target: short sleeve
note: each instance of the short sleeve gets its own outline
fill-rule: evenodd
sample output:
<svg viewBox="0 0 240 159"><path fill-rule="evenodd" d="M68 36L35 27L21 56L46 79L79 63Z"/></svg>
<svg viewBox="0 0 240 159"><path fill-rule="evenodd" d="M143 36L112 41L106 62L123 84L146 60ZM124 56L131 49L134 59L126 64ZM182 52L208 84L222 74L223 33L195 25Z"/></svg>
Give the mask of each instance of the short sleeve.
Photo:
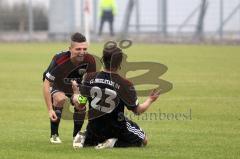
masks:
<svg viewBox="0 0 240 159"><path fill-rule="evenodd" d="M46 79L51 82L53 82L55 80L55 76L51 74L53 73L52 72L57 65L56 60L56 54L52 59L52 60L48 67L43 74L43 81Z"/></svg>
<svg viewBox="0 0 240 159"><path fill-rule="evenodd" d="M139 104L138 98L137 97L137 93L133 85L131 84L133 83L127 83L123 85L121 85L120 92L118 92L119 95L121 100L122 100L125 106L130 110L134 110Z"/></svg>

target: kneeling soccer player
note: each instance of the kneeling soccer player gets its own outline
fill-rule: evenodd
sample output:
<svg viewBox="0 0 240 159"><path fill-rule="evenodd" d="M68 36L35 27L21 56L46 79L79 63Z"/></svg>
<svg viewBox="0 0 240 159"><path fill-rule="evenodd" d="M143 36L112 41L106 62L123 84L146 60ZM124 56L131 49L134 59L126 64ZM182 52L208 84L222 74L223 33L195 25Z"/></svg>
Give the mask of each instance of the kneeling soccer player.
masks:
<svg viewBox="0 0 240 159"><path fill-rule="evenodd" d="M89 107L88 115L89 121L85 133L79 132L77 136L76 136L79 143L79 148L85 146L93 146L97 149L116 147L139 147L147 145L147 138L145 132L135 123L124 116L124 105L133 112L138 115L146 111L150 106L159 96L159 91L153 90L145 101L141 104L138 103L137 95L132 83L118 74L118 72L121 67L123 57L123 53L121 49L117 47L110 49L104 47L102 59L104 64L104 71L91 73L86 74L79 88L80 92L75 91L74 90L75 96L80 96L77 94L81 92L82 95L88 97ZM73 89L77 90L77 83L73 82ZM78 98L74 98L75 100Z"/></svg>

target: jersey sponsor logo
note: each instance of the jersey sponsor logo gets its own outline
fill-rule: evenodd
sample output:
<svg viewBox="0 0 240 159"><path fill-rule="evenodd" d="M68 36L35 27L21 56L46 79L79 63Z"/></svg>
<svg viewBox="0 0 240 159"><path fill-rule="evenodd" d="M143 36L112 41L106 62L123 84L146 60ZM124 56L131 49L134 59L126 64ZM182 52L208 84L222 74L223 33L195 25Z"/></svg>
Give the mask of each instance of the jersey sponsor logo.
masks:
<svg viewBox="0 0 240 159"><path fill-rule="evenodd" d="M81 78L64 78L64 80L63 78L64 84L71 85L72 83L70 82L74 80L77 81L81 81L83 79Z"/></svg>

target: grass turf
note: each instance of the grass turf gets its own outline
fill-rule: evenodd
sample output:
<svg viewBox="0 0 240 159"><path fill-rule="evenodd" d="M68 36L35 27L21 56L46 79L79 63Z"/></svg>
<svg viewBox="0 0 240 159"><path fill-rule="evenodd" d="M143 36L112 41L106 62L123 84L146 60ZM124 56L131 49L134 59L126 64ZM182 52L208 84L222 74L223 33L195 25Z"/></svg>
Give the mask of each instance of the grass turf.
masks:
<svg viewBox="0 0 240 159"><path fill-rule="evenodd" d="M173 83L173 90L166 94L162 95L158 101L152 105L147 116L151 113L166 115L187 114L189 115L191 110L191 118L172 119L163 116L150 118L145 115L133 119L148 133L149 145L145 148L112 149L97 151L92 148L87 148L76 151L72 149L72 129L73 125L72 121L62 120L60 127L60 134L64 144L58 145L51 145L49 142L49 125L48 114L42 96L42 73L48 65L52 57L56 52L67 49L68 45L64 43L24 43L8 44L0 44L0 99L1 103L0 110L0 153L1 159L20 158L36 158L34 159L55 158L78 158L91 159L110 158L114 159L123 158L134 158L138 159L149 158L179 159L192 158L238 158L240 155L240 118L239 114L240 110L240 65L239 61L240 57L240 46L210 46L202 45L198 46L192 45L155 45L135 44L130 48L126 50L130 61L146 61L159 62L166 65L169 69L161 78ZM100 57L102 45L93 43L90 47L90 52ZM143 101L144 97L139 100Z"/></svg>

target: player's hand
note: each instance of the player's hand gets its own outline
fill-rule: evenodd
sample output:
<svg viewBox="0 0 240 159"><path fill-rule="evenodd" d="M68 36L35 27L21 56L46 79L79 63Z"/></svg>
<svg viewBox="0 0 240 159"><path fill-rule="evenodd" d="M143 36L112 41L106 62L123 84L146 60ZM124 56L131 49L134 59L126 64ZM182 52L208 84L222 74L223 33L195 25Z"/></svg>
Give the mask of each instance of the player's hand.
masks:
<svg viewBox="0 0 240 159"><path fill-rule="evenodd" d="M149 96L150 101L152 102L156 101L159 97L160 93L160 91L156 89L152 90L152 91Z"/></svg>
<svg viewBox="0 0 240 159"><path fill-rule="evenodd" d="M80 94L79 87L78 88L78 83L74 80L71 81L72 85L73 93L76 94Z"/></svg>
<svg viewBox="0 0 240 159"><path fill-rule="evenodd" d="M72 103L73 103L75 108L78 110L82 110L86 108L86 106L85 108L86 103L79 103L78 97L79 99L79 94L73 94L72 99Z"/></svg>
<svg viewBox="0 0 240 159"><path fill-rule="evenodd" d="M79 111L82 111L86 109L86 106L81 104L78 104L76 105L73 106Z"/></svg>
<svg viewBox="0 0 240 159"><path fill-rule="evenodd" d="M58 118L54 110L50 110L49 112L49 116L50 120L54 122L57 121Z"/></svg>
<svg viewBox="0 0 240 159"><path fill-rule="evenodd" d="M72 97L72 102L74 105L75 107L78 103L78 98L79 94L73 94Z"/></svg>

